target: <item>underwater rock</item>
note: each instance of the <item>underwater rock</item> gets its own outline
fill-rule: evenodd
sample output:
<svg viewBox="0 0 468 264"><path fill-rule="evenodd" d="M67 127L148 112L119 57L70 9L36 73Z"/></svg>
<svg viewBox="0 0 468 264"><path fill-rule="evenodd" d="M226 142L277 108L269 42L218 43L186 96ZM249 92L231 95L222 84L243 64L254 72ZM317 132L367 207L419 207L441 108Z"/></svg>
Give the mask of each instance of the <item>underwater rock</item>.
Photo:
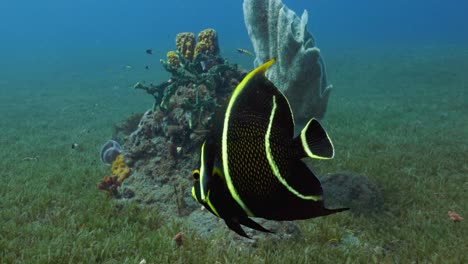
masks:
<svg viewBox="0 0 468 264"><path fill-rule="evenodd" d="M277 64L267 71L266 75L272 82L284 92L291 105L295 119L299 123L306 123L312 116L320 119L324 117L331 87L327 82L324 62L321 57L319 49L315 45L314 37L307 31L308 14L306 9L300 18L279 0L244 0L243 5L245 23L256 55L254 63L256 67L273 58L277 59Z"/></svg>
<svg viewBox="0 0 468 264"><path fill-rule="evenodd" d="M122 149L119 143L113 140L108 140L101 148L100 153L101 161L106 165L110 166L115 161L117 157L122 151Z"/></svg>
<svg viewBox="0 0 468 264"><path fill-rule="evenodd" d="M142 113L134 113L128 117L122 122L114 125L114 129L112 138L114 139L118 138L119 134L124 134L122 135L127 136L137 129L139 123L143 115Z"/></svg>
<svg viewBox="0 0 468 264"><path fill-rule="evenodd" d="M361 214L369 214L377 212L383 208L383 199L381 189L374 183L370 181L368 177L350 172L329 174L320 178L324 193L324 199L326 202L327 207L332 208L345 207L349 207L351 212Z"/></svg>
<svg viewBox="0 0 468 264"><path fill-rule="evenodd" d="M164 125L164 116L152 110L149 110L144 113L136 130L126 138L124 140L126 149L124 154L126 159L126 163L131 167L136 167L138 166L137 162L144 163L148 162L148 160L156 156L160 156L165 148L164 144L167 140L165 138L157 137L155 136L161 133Z"/></svg>

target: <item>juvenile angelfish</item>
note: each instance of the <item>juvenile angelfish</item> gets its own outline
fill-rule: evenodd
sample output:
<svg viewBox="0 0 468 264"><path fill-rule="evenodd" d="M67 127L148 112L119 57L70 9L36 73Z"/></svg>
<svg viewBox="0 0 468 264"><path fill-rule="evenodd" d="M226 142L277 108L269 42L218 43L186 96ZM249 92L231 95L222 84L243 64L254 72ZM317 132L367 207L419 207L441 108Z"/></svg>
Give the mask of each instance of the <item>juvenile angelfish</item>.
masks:
<svg viewBox="0 0 468 264"><path fill-rule="evenodd" d="M324 205L321 183L313 173L300 159L307 157L322 159L331 159L334 155L334 148L326 132L317 120L313 118L307 123L298 136L294 138L294 124L292 112L287 99L279 89L265 77L265 72L276 60L272 59L249 73L235 89L226 104L215 115L213 127L201 148L200 168L193 171L194 184L191 195L213 214L223 219L229 228L244 237L248 237L241 225L265 232L271 232L248 217L259 217L272 220L296 220L324 216L346 210L349 208L327 209Z"/></svg>

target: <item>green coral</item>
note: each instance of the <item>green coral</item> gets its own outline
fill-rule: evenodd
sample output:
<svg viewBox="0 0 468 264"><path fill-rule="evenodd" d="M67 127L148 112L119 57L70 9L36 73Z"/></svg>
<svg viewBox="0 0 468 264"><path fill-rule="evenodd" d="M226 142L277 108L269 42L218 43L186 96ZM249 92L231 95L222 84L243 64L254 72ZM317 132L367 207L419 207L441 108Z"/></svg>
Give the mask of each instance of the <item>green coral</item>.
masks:
<svg viewBox="0 0 468 264"><path fill-rule="evenodd" d="M235 74L232 78L241 78L241 75L236 64L231 64L226 60L219 56L204 54L198 54L193 61L187 60L183 56L179 56L180 60L180 67L176 67L170 63L160 59L162 65L172 76L170 80L157 85L152 85L147 86L140 82L135 85L134 88L144 90L155 98L154 109L159 106L162 111L170 110L167 108L169 100L174 94L178 87L182 86L186 86L190 84L197 86L203 84L211 91L218 93L225 93L230 88L225 82L225 73L229 71ZM215 103L201 100L198 95L198 91L196 91L197 95L197 102L190 108L203 108L210 107ZM205 70L203 65L212 64L209 68Z"/></svg>

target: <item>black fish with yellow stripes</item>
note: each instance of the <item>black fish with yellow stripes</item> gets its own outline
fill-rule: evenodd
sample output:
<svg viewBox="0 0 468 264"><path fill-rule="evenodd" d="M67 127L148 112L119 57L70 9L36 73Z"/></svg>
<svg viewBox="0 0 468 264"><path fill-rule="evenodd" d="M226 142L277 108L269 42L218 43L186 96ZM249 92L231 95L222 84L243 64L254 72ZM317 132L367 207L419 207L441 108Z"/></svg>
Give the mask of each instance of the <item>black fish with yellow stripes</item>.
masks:
<svg viewBox="0 0 468 264"><path fill-rule="evenodd" d="M305 219L327 215L346 210L348 208L328 209L324 207L321 184L314 174L300 159L307 157L322 159L331 159L334 155L334 148L326 132L316 119L312 119L307 123L298 136L294 138L294 122L291 109L285 96L265 76L265 71L276 61L272 59L249 73L236 88L225 105L215 116L213 128L201 148L200 168L193 172L194 184L191 195L212 213L223 219L229 228L244 237L248 237L241 225L265 232L271 232L248 217L259 217L272 220L290 220Z"/></svg>

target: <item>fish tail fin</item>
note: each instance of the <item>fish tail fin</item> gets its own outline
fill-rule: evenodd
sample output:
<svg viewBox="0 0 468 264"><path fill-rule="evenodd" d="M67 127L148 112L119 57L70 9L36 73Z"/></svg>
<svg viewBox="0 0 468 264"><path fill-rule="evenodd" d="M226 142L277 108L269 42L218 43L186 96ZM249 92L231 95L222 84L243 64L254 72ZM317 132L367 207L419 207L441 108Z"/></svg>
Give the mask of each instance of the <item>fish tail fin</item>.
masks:
<svg viewBox="0 0 468 264"><path fill-rule="evenodd" d="M305 125L300 134L294 139L294 143L298 152L299 158L307 157L319 159L330 159L334 157L334 148L332 143L328 135L317 119L313 118Z"/></svg>

